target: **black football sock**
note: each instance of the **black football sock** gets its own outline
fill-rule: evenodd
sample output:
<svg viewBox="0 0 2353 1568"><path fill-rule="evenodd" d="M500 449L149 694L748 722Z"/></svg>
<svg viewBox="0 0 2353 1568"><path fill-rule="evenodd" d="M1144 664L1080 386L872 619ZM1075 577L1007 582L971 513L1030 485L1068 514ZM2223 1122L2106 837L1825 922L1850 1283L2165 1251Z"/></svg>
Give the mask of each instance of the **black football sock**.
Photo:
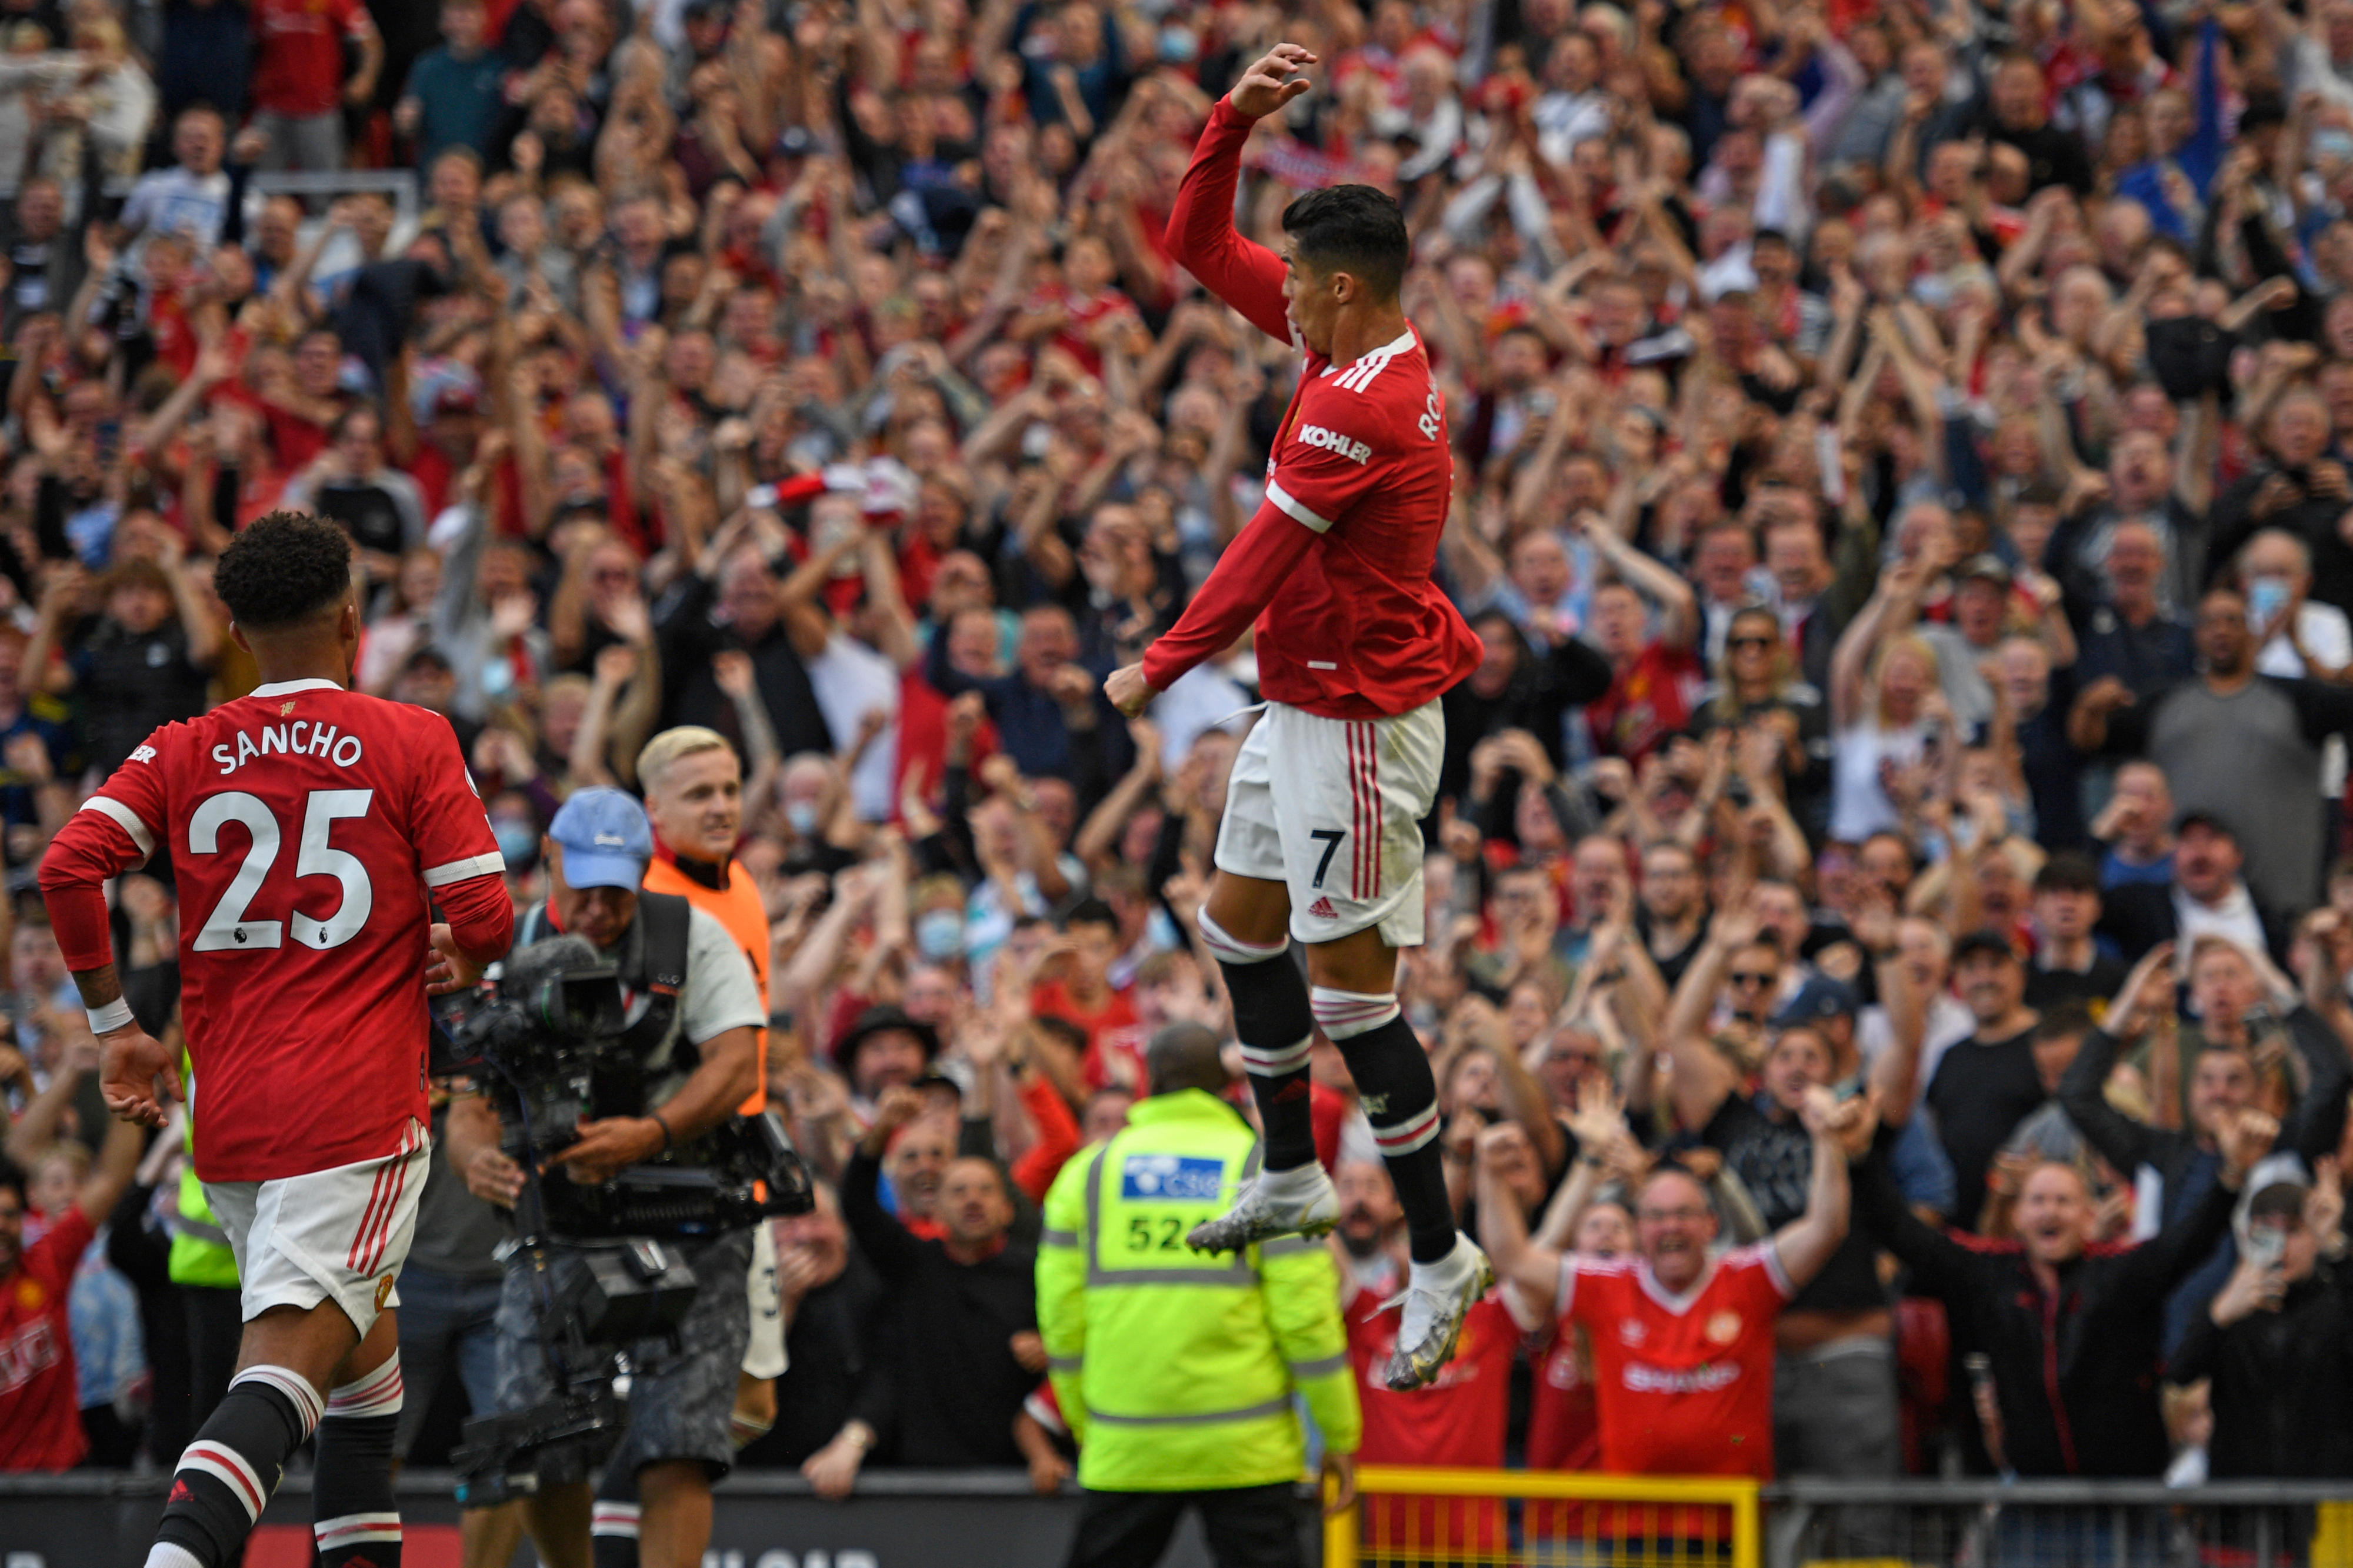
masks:
<svg viewBox="0 0 2353 1568"><path fill-rule="evenodd" d="M1306 984L1289 955L1289 942L1271 946L1241 942L1219 927L1204 910L1198 920L1203 941L1216 955L1231 1001L1236 1033L1263 1128L1263 1168L1271 1173L1305 1166L1315 1160L1308 1066L1314 1024Z"/></svg>
<svg viewBox="0 0 2353 1568"><path fill-rule="evenodd" d="M1458 1232L1437 1140L1439 1122L1433 1074L1417 1036L1403 1017L1394 994L1354 993L1319 986L1313 993L1314 1016L1345 1057L1407 1219L1411 1258L1418 1263L1440 1262L1454 1248Z"/></svg>
<svg viewBox="0 0 2353 1568"><path fill-rule="evenodd" d="M260 1364L240 1373L180 1458L149 1563L179 1565L191 1558L204 1568L237 1568L247 1539L282 1476L285 1460L316 1427L322 1413L319 1394L301 1375L283 1367Z"/></svg>
<svg viewBox="0 0 2353 1568"><path fill-rule="evenodd" d="M332 1390L318 1432L313 1489L314 1536L319 1568L400 1568L401 1526L392 1485L392 1460L404 1384L397 1352L375 1370Z"/></svg>

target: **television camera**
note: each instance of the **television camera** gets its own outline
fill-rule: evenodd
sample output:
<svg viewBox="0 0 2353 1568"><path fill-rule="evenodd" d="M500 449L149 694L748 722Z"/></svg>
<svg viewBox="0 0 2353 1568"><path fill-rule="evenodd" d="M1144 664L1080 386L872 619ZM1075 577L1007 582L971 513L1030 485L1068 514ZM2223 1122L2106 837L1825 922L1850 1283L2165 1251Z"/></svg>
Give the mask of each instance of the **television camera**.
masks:
<svg viewBox="0 0 2353 1568"><path fill-rule="evenodd" d="M530 1271L535 1326L557 1393L525 1411L470 1417L453 1458L462 1506L491 1506L551 1484L586 1479L611 1450L626 1421L626 1404L614 1384L626 1351L635 1373L648 1370L646 1341L668 1341L671 1354L698 1285L677 1244L752 1227L771 1215L807 1213L815 1203L809 1177L774 1111L741 1117L594 1186L542 1172L551 1157L578 1139L577 1124L614 1105L641 1103L640 1073L618 970L579 936L557 936L520 948L503 963L492 991L445 1004L440 1016L452 1047L447 1065L474 1073L501 1115L502 1150L523 1173L513 1245Z"/></svg>

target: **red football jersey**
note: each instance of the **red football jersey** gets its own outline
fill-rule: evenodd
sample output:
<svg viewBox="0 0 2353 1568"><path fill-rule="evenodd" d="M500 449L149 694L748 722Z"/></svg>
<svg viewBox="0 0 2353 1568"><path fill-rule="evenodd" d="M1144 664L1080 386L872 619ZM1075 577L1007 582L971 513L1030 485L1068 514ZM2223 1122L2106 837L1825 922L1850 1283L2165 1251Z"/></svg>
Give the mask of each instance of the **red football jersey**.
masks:
<svg viewBox="0 0 2353 1568"><path fill-rule="evenodd" d="M1033 989L1030 1009L1035 1016L1060 1018L1086 1032L1087 1043L1082 1060L1082 1079L1090 1090L1118 1083L1139 1089L1146 1082L1144 1059L1145 1034L1138 1020L1130 994L1110 990L1092 1013L1081 1008L1060 982L1047 982Z"/></svg>
<svg viewBox="0 0 2353 1568"><path fill-rule="evenodd" d="M410 1121L428 1121L424 1071L428 1017L423 979L432 890L503 872L503 862L447 720L428 710L352 692L322 679L266 685L195 719L159 728L60 831L127 869L168 843L180 896L183 1025L194 1068L195 1160L204 1180L259 1182L394 1154Z"/></svg>
<svg viewBox="0 0 2353 1568"><path fill-rule="evenodd" d="M1704 682L1704 672L1694 650L1672 648L1655 640L1645 647L1628 669L1616 677L1609 692L1599 701L1586 706L1585 713L1596 751L1638 763L1673 735L1686 730Z"/></svg>
<svg viewBox="0 0 2353 1568"><path fill-rule="evenodd" d="M1492 1292L1467 1313L1456 1353L1431 1384L1402 1394L1388 1389L1381 1375L1395 1347L1400 1313L1382 1310L1385 1291L1359 1289L1345 1296L1344 1324L1363 1415L1363 1439L1356 1457L1360 1464L1493 1468L1504 1464L1509 1410L1510 1370L1520 1333L1499 1293ZM1496 1500L1385 1493L1366 1500L1363 1511L1364 1543L1376 1551L1499 1550L1504 1542L1504 1518Z"/></svg>
<svg viewBox="0 0 2353 1568"><path fill-rule="evenodd" d="M1777 1317L1793 1291L1769 1240L1721 1257L1693 1291L1670 1297L1641 1260L1571 1258L1563 1270L1560 1312L1563 1321L1585 1326L1591 1343L1599 1414L1602 1468L1615 1473L1772 1477L1771 1405Z"/></svg>
<svg viewBox="0 0 2353 1568"><path fill-rule="evenodd" d="M1156 690L1224 647L1243 624L1229 612L1254 606L1260 686L1267 698L1325 717L1360 721L1405 713L1436 698L1477 667L1480 641L1430 576L1451 502L1453 468L1443 405L1424 347L1413 327L1341 367L1302 343L1287 317L1282 259L1235 234L1231 217L1241 149L1252 123L1219 101L1183 183L1168 230L1173 255L1261 330L1305 352L1304 371L1271 452L1266 505L1232 543L1178 624L1146 650L1145 675Z"/></svg>
<svg viewBox="0 0 2353 1568"><path fill-rule="evenodd" d="M66 1470L79 1463L88 1447L79 1415L77 1376L69 1333L69 1294L77 1263L95 1234L91 1222L77 1205L70 1209L24 1251L18 1268L0 1280L0 1471Z"/></svg>
<svg viewBox="0 0 2353 1568"><path fill-rule="evenodd" d="M365 37L371 25L361 0L255 0L252 26L259 40L249 90L255 109L288 116L311 117L340 111L343 75L343 39Z"/></svg>
<svg viewBox="0 0 2353 1568"><path fill-rule="evenodd" d="M1573 1323L1560 1322L1536 1357L1533 1377L1526 1447L1529 1468L1552 1471L1593 1469L1599 1465L1599 1410L1594 1384L1587 1371L1583 1335Z"/></svg>

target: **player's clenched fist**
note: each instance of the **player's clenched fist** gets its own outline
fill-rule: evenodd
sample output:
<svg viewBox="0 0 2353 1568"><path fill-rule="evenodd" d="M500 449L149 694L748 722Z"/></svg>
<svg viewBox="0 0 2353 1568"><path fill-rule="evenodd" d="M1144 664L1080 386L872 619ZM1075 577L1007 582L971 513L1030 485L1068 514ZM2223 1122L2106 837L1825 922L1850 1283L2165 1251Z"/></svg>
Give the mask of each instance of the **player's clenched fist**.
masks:
<svg viewBox="0 0 2353 1568"><path fill-rule="evenodd" d="M1139 717L1155 695L1144 677L1143 665L1139 663L1116 668L1105 680L1104 692L1107 699L1121 715L1132 719Z"/></svg>
<svg viewBox="0 0 2353 1568"><path fill-rule="evenodd" d="M1229 93L1229 100L1235 112L1254 119L1268 115L1310 89L1312 84L1302 73L1304 68L1317 63L1317 56L1298 45L1280 44L1253 64Z"/></svg>

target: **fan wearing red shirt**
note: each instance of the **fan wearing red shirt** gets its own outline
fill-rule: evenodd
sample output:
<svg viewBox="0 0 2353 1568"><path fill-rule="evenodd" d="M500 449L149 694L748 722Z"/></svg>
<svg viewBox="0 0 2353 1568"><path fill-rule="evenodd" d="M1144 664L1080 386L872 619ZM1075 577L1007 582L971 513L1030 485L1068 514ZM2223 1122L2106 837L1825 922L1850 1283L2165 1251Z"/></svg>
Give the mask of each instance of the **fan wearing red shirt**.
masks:
<svg viewBox="0 0 2353 1568"><path fill-rule="evenodd" d="M1841 1102L1819 1088L1810 1093L1802 1112L1815 1152L1808 1205L1802 1215L1761 1243L1715 1257L1710 1251L1719 1227L1704 1185L1679 1165L1661 1165L1641 1184L1635 1203L1635 1256L1609 1258L1556 1249L1528 1239L1518 1206L1504 1194L1495 1161L1482 1159L1479 1182L1482 1225L1500 1268L1526 1311L1556 1317L1561 1332L1582 1327L1591 1345L1603 1469L1620 1474L1771 1477L1775 1321L1786 1302L1823 1267L1846 1234L1849 1219L1848 1153L1841 1140L1863 1122L1863 1101Z"/></svg>
<svg viewBox="0 0 2353 1568"><path fill-rule="evenodd" d="M364 104L372 95L384 60L384 44L362 0L254 0L250 16L258 44L249 89L255 110L251 124L269 139L260 166L269 170L338 171L343 163L343 103ZM343 46L347 39L356 47L360 61L348 84L343 79Z"/></svg>
<svg viewBox="0 0 2353 1568"><path fill-rule="evenodd" d="M1112 987L1108 973L1120 951L1118 920L1110 907L1091 898L1075 906L1066 919L1060 945L1066 954L1061 978L1038 984L1031 993L1031 1011L1036 1016L1060 1018L1086 1033L1087 1041L1082 1061L1083 1080L1090 1090L1113 1084L1137 1089L1145 1082L1143 1056L1145 1034L1129 994Z"/></svg>
<svg viewBox="0 0 2353 1568"><path fill-rule="evenodd" d="M1405 1390L1433 1380L1493 1275L1477 1247L1457 1231L1440 1160L1436 1093L1428 1060L1395 995L1398 950L1423 941L1420 821L1432 807L1445 742L1439 696L1476 668L1482 646L1430 576L1453 490L1444 407L1423 342L1398 304L1409 239L1396 200L1366 184L1309 191L1284 209L1282 255L1242 239L1232 225L1241 155L1253 121L1308 91L1313 53L1284 43L1256 62L1211 113L1169 218L1171 255L1256 327L1304 353L1302 378L1272 446L1264 504L1225 552L1175 626L1106 681L1107 697L1130 718L1191 668L1227 648L1251 623L1266 708L1234 762L1200 935L1219 959L1265 1135L1263 1173L1242 1186L1229 1213L1191 1233L1196 1248L1233 1251L1280 1235L1329 1231L1337 1198L1314 1153L1308 1059L1315 1026L1343 1051L1406 1213L1411 1266L1389 1385ZM1287 952L1293 938L1308 944L1305 984Z"/></svg>
<svg viewBox="0 0 2353 1568"><path fill-rule="evenodd" d="M1102 374L1104 346L1114 343L1132 355L1148 350L1150 340L1132 300L1112 284L1118 272L1107 243L1097 236L1082 236L1071 241L1064 255L1062 281L1043 286L1027 300L1007 335L1019 342L1042 337L1071 355L1090 376Z"/></svg>
<svg viewBox="0 0 2353 1568"><path fill-rule="evenodd" d="M348 690L360 635L348 537L336 524L277 511L242 531L217 559L215 586L261 678L252 693L155 731L56 835L39 872L53 926L103 1051L102 1094L116 1117L160 1127L166 1096L183 1092L177 1057L132 1021L114 968L104 885L167 845L181 898L181 1011L188 1057L204 1092L193 1123L195 1173L237 1258L245 1321L237 1378L180 1459L148 1568L229 1568L280 1479L286 1456L316 1431L315 1543L327 1568L394 1556L400 1531L390 1485L391 1443L402 1394L392 1293L415 1226L427 1151L425 1076L428 992L454 991L507 949L514 923L500 853L450 729L438 715Z"/></svg>
<svg viewBox="0 0 2353 1568"><path fill-rule="evenodd" d="M1593 1355L1585 1333L1554 1317L1535 1355L1526 1448L1528 1468L1543 1470L1586 1470L1599 1466L1599 1415L1593 1384ZM1584 1206L1575 1220L1575 1249L1584 1256L1607 1259L1632 1251L1633 1226L1631 1212L1617 1201L1597 1201Z"/></svg>
<svg viewBox="0 0 2353 1568"><path fill-rule="evenodd" d="M1402 1213L1385 1169L1375 1162L1344 1162L1335 1178L1342 1212L1334 1234L1347 1350L1360 1390L1365 1432L1358 1464L1499 1468L1504 1464L1511 1365L1522 1335L1500 1292L1489 1292L1466 1315L1457 1352L1430 1384L1402 1392L1388 1389L1382 1374L1395 1349L1398 1319L1385 1309L1408 1271ZM1363 1545L1373 1555L1420 1552L1500 1553L1506 1542L1503 1513L1495 1500L1384 1494L1363 1504Z"/></svg>
<svg viewBox="0 0 2353 1568"><path fill-rule="evenodd" d="M61 1471L78 1465L89 1447L80 1420L69 1320L69 1293L79 1259L130 1182L145 1140L140 1127L120 1121L111 1128L100 1159L67 1210L52 1213L39 1239L28 1247L23 1241L27 1197L25 1173L0 1156L0 1471Z"/></svg>
<svg viewBox="0 0 2353 1568"><path fill-rule="evenodd" d="M1706 677L1694 648L1701 622L1695 594L1681 576L1630 546L1597 517L1588 513L1574 525L1618 576L1593 592L1591 616L1595 644L1610 663L1613 681L1608 693L1584 710L1595 748L1599 752L1637 763L1688 726ZM1659 604L1661 622L1657 637L1650 637L1648 598Z"/></svg>

